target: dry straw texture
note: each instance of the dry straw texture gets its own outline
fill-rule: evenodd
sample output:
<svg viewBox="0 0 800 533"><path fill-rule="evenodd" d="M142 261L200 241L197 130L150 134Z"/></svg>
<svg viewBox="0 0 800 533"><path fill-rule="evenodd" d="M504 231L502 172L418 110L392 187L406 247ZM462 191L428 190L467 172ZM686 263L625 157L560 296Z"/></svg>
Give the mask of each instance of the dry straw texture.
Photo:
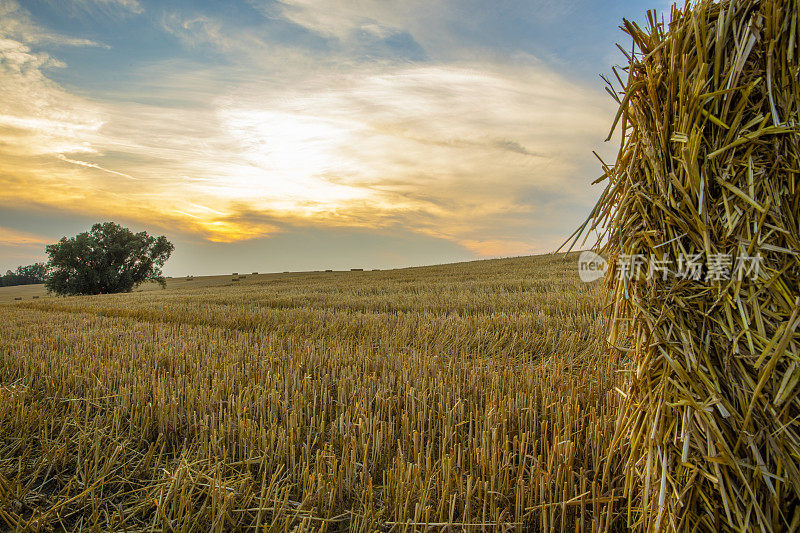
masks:
<svg viewBox="0 0 800 533"><path fill-rule="evenodd" d="M629 21L623 25L634 44L619 98L622 142L616 163L605 168L608 185L593 215L596 226L607 228L603 245L613 264L609 277L611 316L609 342L620 358L630 365L629 398L617 438L627 443L626 487L629 524L650 530L796 530L800 525L800 338L798 333L800 262L800 146L798 133L800 5L796 0L736 0L720 2L703 1L674 10L667 26L652 18L646 30ZM636 276L617 261L629 253L671 262L700 253L705 264L730 262L732 271L741 257L762 255L763 262L756 280L741 270L729 279L703 268L702 279Z"/></svg>
<svg viewBox="0 0 800 533"><path fill-rule="evenodd" d="M258 275L232 284L230 276L168 281L168 289L128 294L30 300L0 305L0 530L207 531L439 531L449 524L452 531L587 531L608 529L616 517L613 498L601 487L597 473L613 438L620 398L612 362L599 355L602 301L599 287L577 281L574 258L545 256L393 271Z"/></svg>

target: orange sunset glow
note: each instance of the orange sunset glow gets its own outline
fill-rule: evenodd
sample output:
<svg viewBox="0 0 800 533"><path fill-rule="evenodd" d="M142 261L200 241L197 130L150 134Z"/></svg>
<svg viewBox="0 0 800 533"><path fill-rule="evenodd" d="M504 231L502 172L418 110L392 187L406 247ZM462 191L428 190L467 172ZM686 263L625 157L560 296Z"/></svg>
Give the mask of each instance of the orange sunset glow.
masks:
<svg viewBox="0 0 800 533"><path fill-rule="evenodd" d="M584 184L599 171L590 151L601 147L612 109L610 98L583 71L564 67L522 36L513 54L498 53L492 46L446 38L440 26L454 15L445 4L431 9L428 22L378 2L364 4L365 12L336 2L326 6L290 1L252 7L253 13L271 14L261 22L238 23L210 8L180 10L131 1L77 4L55 28L46 7L2 0L0 14L0 200L8 215L0 221L5 233L23 232L36 242L58 239L60 223L47 223L54 217L78 229L83 219L118 219L197 244L209 253L222 246L243 242L267 251L276 237L312 232L323 240L326 233L369 235L375 254L366 258L383 267L381 240L400 234L412 251L415 239L445 251L441 257L407 252L410 263L552 251L594 199ZM119 40L106 26L116 25L153 33L156 45ZM279 25L287 34L280 39L273 35ZM31 247L30 260L42 255Z"/></svg>

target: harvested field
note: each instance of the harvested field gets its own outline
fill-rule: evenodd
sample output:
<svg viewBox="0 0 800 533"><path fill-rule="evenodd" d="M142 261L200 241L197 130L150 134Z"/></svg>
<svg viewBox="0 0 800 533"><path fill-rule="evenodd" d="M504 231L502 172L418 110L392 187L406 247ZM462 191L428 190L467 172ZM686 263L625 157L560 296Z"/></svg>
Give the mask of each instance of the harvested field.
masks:
<svg viewBox="0 0 800 533"><path fill-rule="evenodd" d="M279 530L301 525L329 530L422 529L424 525L516 530L607 526L614 499L597 485L594 474L613 435L618 394L613 390L614 370L598 357L599 289L578 281L574 257L545 256L363 273L355 286L350 273L255 276L235 285L220 286L221 279L201 279L162 291L16 302L1 306L0 343L0 518L9 528L32 529L94 527L118 530L226 530L267 525Z"/></svg>

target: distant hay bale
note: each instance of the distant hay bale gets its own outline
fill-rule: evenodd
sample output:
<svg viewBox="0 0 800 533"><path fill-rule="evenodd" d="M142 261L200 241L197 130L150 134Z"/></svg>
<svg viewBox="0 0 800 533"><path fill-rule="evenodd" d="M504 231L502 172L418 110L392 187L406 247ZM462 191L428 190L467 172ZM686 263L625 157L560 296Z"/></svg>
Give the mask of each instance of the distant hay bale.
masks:
<svg viewBox="0 0 800 533"><path fill-rule="evenodd" d="M326 269L325 272L333 272L333 270L331 269Z"/></svg>
<svg viewBox="0 0 800 533"><path fill-rule="evenodd" d="M15 297L14 300L16 301L20 301L24 298L20 297Z"/></svg>
<svg viewBox="0 0 800 533"><path fill-rule="evenodd" d="M256 271L252 272L252 275L256 275L260 274Z"/></svg>
<svg viewBox="0 0 800 533"><path fill-rule="evenodd" d="M670 529L790 531L800 528L800 281L800 77L800 6L797 0L703 0L674 11L666 28L651 15L647 30L625 20L624 27L635 43L616 121L624 135L615 165L603 167L608 184L593 212L591 228L603 228L602 247L610 262L607 277L610 299L609 346L631 370L618 440L627 454L624 485L630 526L646 530ZM646 276L632 267L644 257ZM615 474L606 467L606 482Z"/></svg>
<svg viewBox="0 0 800 533"><path fill-rule="evenodd" d="M355 272L359 271L363 271L365 269L361 268L351 268L350 270Z"/></svg>

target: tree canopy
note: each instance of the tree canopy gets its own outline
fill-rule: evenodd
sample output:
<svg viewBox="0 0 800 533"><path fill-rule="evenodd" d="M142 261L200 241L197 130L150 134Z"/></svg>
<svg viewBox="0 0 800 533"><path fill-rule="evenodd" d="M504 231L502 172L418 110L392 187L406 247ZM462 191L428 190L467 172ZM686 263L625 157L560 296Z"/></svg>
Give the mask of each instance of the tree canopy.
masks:
<svg viewBox="0 0 800 533"><path fill-rule="evenodd" d="M131 291L136 286L147 281L156 281L163 286L165 282L161 269L172 253L174 246L164 236L154 237L145 232L136 233L113 222L94 224L89 232L81 233L72 238L63 238L57 243L45 247L50 259L47 266L50 271L46 284L48 290L57 294L73 295L78 294L101 294Z"/></svg>
<svg viewBox="0 0 800 533"><path fill-rule="evenodd" d="M45 283L47 275L47 267L45 263L35 263L35 264L24 266L20 266L14 271L8 270L4 276L0 276L0 286L10 286Z"/></svg>

